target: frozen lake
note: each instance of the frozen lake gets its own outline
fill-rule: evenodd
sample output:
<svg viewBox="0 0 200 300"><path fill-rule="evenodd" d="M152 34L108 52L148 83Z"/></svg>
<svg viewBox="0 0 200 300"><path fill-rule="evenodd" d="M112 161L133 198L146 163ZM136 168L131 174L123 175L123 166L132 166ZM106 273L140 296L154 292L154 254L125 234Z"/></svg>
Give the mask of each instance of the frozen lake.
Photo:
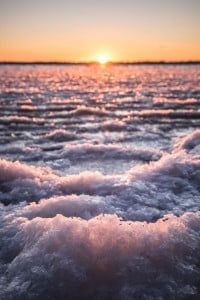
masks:
<svg viewBox="0 0 200 300"><path fill-rule="evenodd" d="M73 65L25 65L1 65L0 70L0 272L0 299L5 300L64 300L68 299L119 300L142 300L199 299L200 295L200 141L200 65L115 65L111 66Z"/></svg>

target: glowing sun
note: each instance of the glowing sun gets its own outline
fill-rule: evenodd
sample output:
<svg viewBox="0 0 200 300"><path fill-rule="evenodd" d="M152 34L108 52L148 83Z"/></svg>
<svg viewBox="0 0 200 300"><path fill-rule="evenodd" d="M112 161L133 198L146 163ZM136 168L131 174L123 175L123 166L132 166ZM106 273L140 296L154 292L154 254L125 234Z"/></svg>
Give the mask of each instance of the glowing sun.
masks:
<svg viewBox="0 0 200 300"><path fill-rule="evenodd" d="M99 55L97 60L98 60L99 63L103 65L107 63L108 62L108 58L106 54L103 54Z"/></svg>

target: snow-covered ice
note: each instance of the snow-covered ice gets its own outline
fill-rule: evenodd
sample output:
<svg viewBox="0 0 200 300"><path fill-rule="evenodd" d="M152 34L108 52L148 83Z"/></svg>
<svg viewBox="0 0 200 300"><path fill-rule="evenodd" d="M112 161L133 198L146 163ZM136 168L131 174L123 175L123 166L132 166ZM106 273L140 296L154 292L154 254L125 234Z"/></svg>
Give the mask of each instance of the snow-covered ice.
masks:
<svg viewBox="0 0 200 300"><path fill-rule="evenodd" d="M106 67L90 66L5 66L0 66L0 300L53 300L80 299L151 300L199 299L200 295L200 101L200 65L160 66L110 66Z"/></svg>

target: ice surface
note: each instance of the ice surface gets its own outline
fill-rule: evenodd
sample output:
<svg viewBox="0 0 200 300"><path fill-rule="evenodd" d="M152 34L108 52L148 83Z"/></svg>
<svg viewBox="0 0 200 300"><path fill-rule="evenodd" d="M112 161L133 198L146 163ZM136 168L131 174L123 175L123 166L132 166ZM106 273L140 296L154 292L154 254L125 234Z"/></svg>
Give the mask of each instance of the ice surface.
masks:
<svg viewBox="0 0 200 300"><path fill-rule="evenodd" d="M199 103L200 97L200 67L196 66L113 66L101 68L93 66L0 66L0 253L0 300L53 300L80 299L151 300L200 299L200 289L200 140Z"/></svg>

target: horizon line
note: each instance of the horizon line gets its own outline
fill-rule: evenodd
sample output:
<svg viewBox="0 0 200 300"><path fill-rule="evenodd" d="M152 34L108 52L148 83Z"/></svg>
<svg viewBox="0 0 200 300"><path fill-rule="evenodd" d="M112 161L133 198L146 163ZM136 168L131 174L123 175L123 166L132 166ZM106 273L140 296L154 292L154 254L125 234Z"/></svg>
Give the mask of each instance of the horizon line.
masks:
<svg viewBox="0 0 200 300"><path fill-rule="evenodd" d="M0 65L32 65L81 65L98 65L101 64L97 61L49 61L0 61ZM104 65L140 65L145 64L143 65L160 64L164 64L168 65L173 64L173 65L180 64L200 64L200 60L181 60L167 61L163 60L157 61L143 60L145 61L109 61Z"/></svg>

